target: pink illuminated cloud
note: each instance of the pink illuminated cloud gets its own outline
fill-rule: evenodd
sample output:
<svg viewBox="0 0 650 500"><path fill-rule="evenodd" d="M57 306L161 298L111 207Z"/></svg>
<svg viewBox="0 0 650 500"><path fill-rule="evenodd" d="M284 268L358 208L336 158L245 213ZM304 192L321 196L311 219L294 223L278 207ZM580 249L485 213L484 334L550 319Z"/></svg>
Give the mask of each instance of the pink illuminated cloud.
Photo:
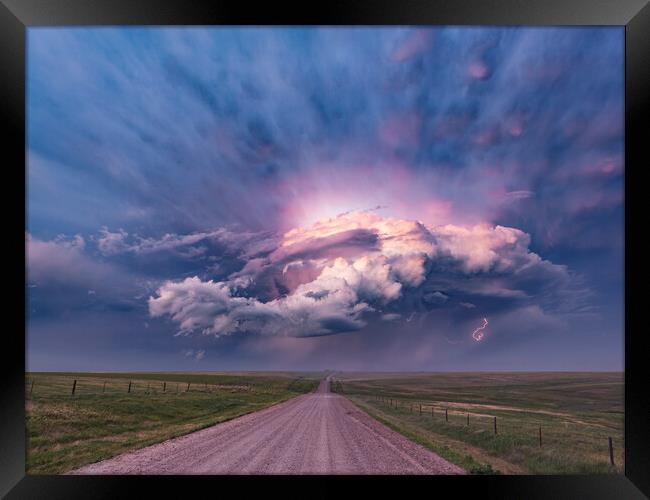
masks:
<svg viewBox="0 0 650 500"><path fill-rule="evenodd" d="M502 281L506 275L529 272L532 268L552 276L565 273L563 268L550 264L528 249L531 237L518 229L484 224L465 226L449 224L431 227L416 221L381 216L376 213L356 211L321 220L313 224L288 230L278 241L278 247L265 257L252 259L227 281L203 281L197 277L163 284L149 300L149 312L152 317L168 316L179 325L179 333L186 334L197 331L212 335L225 335L252 330L263 335L318 336L362 329L373 314L381 320L396 320L395 313L378 312L409 294L420 294L422 302L432 308L447 305L450 295L439 290L421 289L430 277L430 269L438 262L445 262L450 271L464 277L464 293L513 299L526 298L526 293ZM266 300L259 298L261 282L273 280L275 292L265 291ZM499 280L482 281L490 272L502 276ZM277 286L288 292L279 294ZM473 276L481 279L472 284Z"/></svg>
<svg viewBox="0 0 650 500"><path fill-rule="evenodd" d="M412 34L400 45L396 48L392 55L392 60L396 62L402 62L430 49L434 38L434 33L430 30L417 30Z"/></svg>
<svg viewBox="0 0 650 500"><path fill-rule="evenodd" d="M467 71L470 77L474 79L482 80L486 78L490 73L489 67L484 62L479 60L480 61L475 61L469 64Z"/></svg>

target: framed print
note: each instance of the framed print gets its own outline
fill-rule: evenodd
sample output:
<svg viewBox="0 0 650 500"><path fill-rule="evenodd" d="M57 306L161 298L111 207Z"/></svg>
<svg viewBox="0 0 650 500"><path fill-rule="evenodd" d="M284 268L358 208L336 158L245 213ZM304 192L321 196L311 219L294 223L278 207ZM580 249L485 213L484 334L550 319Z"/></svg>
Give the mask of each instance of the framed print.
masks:
<svg viewBox="0 0 650 500"><path fill-rule="evenodd" d="M198 486L208 492L256 488L337 494L353 481L370 495L395 495L415 486L427 495L443 486L463 495L497 498L646 498L650 493L643 332L633 320L643 310L638 273L637 213L646 135L643 115L648 98L650 9L643 1L608 2L379 2L331 3L310 11L229 3L4 1L2 8L2 103L6 113L9 192L24 195L24 211L6 210L16 227L8 240L25 257L24 294L6 309L13 319L24 308L24 327L7 329L2 421L1 492L11 498L125 497L137 490L176 497Z"/></svg>

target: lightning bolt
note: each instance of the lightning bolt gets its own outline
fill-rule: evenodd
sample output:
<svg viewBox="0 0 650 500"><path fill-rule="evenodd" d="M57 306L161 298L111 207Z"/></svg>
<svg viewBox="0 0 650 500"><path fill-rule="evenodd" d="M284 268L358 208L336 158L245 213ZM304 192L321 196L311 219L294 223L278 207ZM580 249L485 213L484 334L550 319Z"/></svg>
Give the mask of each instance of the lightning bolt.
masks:
<svg viewBox="0 0 650 500"><path fill-rule="evenodd" d="M488 324L487 318L483 318L483 325L474 330L472 334L473 339L478 342L482 340L484 337L484 333L483 331Z"/></svg>

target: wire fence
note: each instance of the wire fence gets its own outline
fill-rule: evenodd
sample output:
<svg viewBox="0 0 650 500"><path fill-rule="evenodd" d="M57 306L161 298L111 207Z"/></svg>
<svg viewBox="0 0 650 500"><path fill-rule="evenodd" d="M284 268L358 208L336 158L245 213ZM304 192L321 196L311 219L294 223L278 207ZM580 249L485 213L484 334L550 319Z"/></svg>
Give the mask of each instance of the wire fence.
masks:
<svg viewBox="0 0 650 500"><path fill-rule="evenodd" d="M67 394L71 396L113 394L119 393L126 394L171 394L193 392L209 393L226 392L248 392L269 390L271 388L266 386L255 387L250 384L219 384L211 383L183 382L160 380L116 379L112 378L104 380L93 378L72 378L66 379L58 378L54 380L40 381L36 377L26 380L26 399L40 395L62 395Z"/></svg>
<svg viewBox="0 0 650 500"><path fill-rule="evenodd" d="M273 393L282 391L301 392L301 384L309 384L304 375L281 382L269 383L261 381L254 383L232 383L228 384L198 381L186 381L108 377L104 379L100 377L77 377L65 375L59 376L37 376L27 377L25 392L27 399L37 396L58 396L67 395L71 396L113 394L167 394L200 393L210 394L217 393Z"/></svg>
<svg viewBox="0 0 650 500"><path fill-rule="evenodd" d="M612 467L622 468L624 464L624 449L622 437L615 437L623 432L598 424L588 424L584 422L564 421L561 429L557 422L553 425L523 423L512 414L506 417L485 413L473 412L461 403L435 402L421 402L406 398L376 394L365 395L384 408L416 418L422 423L433 422L450 427L459 433L463 427L469 432L476 431L483 437L490 433L494 439L511 439L530 447L535 447L542 451L548 447L567 446L574 442L584 446L592 445L598 461L607 463ZM341 381L334 380L331 386L333 392L347 394ZM589 433L575 431L577 424L589 428ZM593 433L593 428L601 428L605 431L609 429L612 435L605 432Z"/></svg>

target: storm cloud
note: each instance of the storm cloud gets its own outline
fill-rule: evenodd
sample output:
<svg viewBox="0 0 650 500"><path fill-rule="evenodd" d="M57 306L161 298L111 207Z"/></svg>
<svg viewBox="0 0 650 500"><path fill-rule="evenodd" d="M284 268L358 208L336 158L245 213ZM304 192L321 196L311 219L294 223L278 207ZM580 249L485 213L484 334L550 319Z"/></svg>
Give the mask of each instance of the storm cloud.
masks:
<svg viewBox="0 0 650 500"><path fill-rule="evenodd" d="M552 295L561 293L571 281L565 267L552 264L529 250L530 236L515 228L481 225L464 227L451 225L427 227L420 222L381 217L370 212L352 212L305 227L288 231L268 255L250 261L225 281L203 281L196 276L163 284L149 300L149 312L154 317L169 315L179 326L179 333L201 332L205 334L221 335L239 332L255 332L264 335L315 336L358 330L366 326L368 318L395 320L397 309L403 314L440 307L456 307L480 296L505 299L507 308L524 307L533 294L540 303L540 290Z"/></svg>
<svg viewBox="0 0 650 500"><path fill-rule="evenodd" d="M89 362L107 367L129 358L129 369L177 367L195 368L199 352L206 367L311 367L382 368L501 368L534 366L572 369L579 352L582 368L620 367L622 361L624 153L624 29L619 27L437 27L357 28L172 27L30 28L27 33L27 222L26 233L29 358L64 370L77 366L64 345L83 345ZM490 319L482 343L470 338L485 316ZM56 350L66 362L48 360Z"/></svg>

